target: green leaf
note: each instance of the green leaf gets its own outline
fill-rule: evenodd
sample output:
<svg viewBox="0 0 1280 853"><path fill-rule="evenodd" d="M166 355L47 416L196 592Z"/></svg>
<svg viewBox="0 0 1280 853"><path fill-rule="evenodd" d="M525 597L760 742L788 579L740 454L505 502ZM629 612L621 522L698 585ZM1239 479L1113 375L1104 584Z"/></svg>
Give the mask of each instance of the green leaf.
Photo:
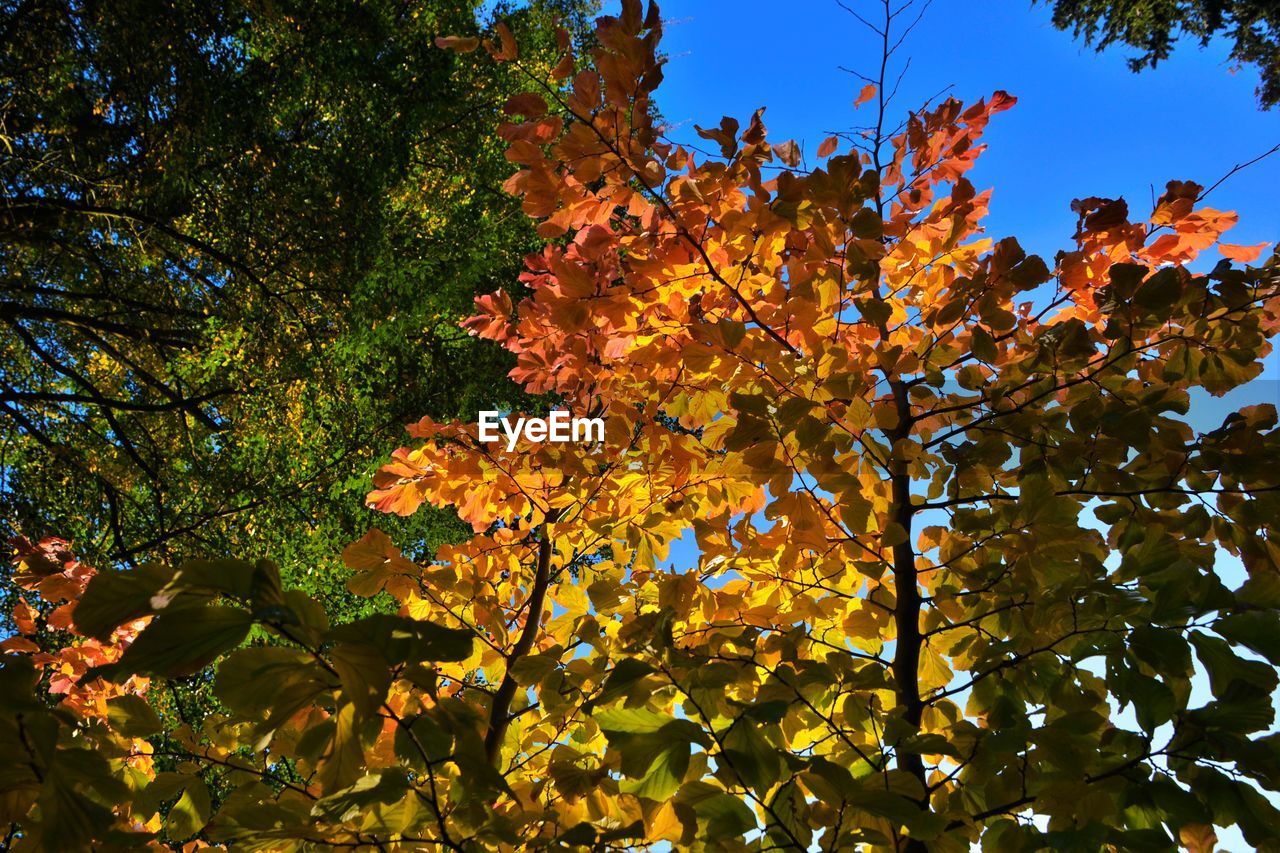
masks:
<svg viewBox="0 0 1280 853"><path fill-rule="evenodd" d="M239 645L245 638L252 624L251 616L245 611L234 607L214 606L210 607L186 608L174 613L165 612L155 618L128 648L117 663L98 668L97 673L113 680L122 680L134 674L144 674L173 677L196 672L225 652Z"/></svg>
<svg viewBox="0 0 1280 853"><path fill-rule="evenodd" d="M230 558L215 559L192 559L179 564L168 587L179 590L202 590L215 593L223 593L248 600L252 589L252 580L255 569L254 564L245 560Z"/></svg>
<svg viewBox="0 0 1280 853"><path fill-rule="evenodd" d="M409 783L403 772L396 770L388 770L363 776L352 786L322 798L315 803L311 812L313 816L336 822L348 822L375 811L376 807L395 804L404 798L409 788Z"/></svg>
<svg viewBox="0 0 1280 853"><path fill-rule="evenodd" d="M993 338L985 330L978 326L974 326L971 330L971 346L973 354L979 359L989 364L993 364L998 360L999 354Z"/></svg>
<svg viewBox="0 0 1280 853"><path fill-rule="evenodd" d="M77 850L86 849L112 825L113 817L111 811L88 798L73 787L71 781L58 773L45 784L38 801L41 815L39 843L38 849L52 851Z"/></svg>
<svg viewBox="0 0 1280 853"><path fill-rule="evenodd" d="M439 762L448 757L452 750L454 742L452 736L430 717L425 714L406 720L407 726L397 726L394 740L396 755L417 769L425 769L425 762Z"/></svg>
<svg viewBox="0 0 1280 853"><path fill-rule="evenodd" d="M1143 730L1149 733L1172 719L1176 708L1176 700L1171 689L1159 680L1136 673L1131 673L1127 683L1129 697L1132 701L1136 717Z"/></svg>
<svg viewBox="0 0 1280 853"><path fill-rule="evenodd" d="M214 683L214 695L231 710L244 715L256 715L272 707L277 697L290 685L302 679L314 680L321 672L309 654L300 650L279 646L255 646L235 650L219 662Z"/></svg>
<svg viewBox="0 0 1280 853"><path fill-rule="evenodd" d="M126 694L107 700L107 717L113 729L120 734L129 737L146 737L163 729L163 724L155 712L143 697L132 694Z"/></svg>
<svg viewBox="0 0 1280 853"><path fill-rule="evenodd" d="M334 725L332 736L320 761L318 781L325 791L337 791L350 785L360 776L365 764L365 755L360 739L354 705L344 703L334 716Z"/></svg>
<svg viewBox="0 0 1280 853"><path fill-rule="evenodd" d="M90 581L74 612L73 620L77 630L86 635L101 640L106 640L119 625L152 613L152 598L170 578L169 570L159 564L151 563L130 571L106 570L98 572Z"/></svg>
<svg viewBox="0 0 1280 853"><path fill-rule="evenodd" d="M1193 631L1190 637L1200 660L1208 672L1212 691L1220 699L1226 697L1232 684L1238 682L1258 690L1269 692L1275 689L1277 682L1275 670L1269 664L1243 659L1237 656L1226 641Z"/></svg>
<svg viewBox="0 0 1280 853"><path fill-rule="evenodd" d="M618 699L654 670L648 663L634 658L624 658L616 663L606 679L604 685L597 702L601 704L606 704Z"/></svg>
<svg viewBox="0 0 1280 853"><path fill-rule="evenodd" d="M703 826L703 838L714 841L734 839L756 829L755 815L742 800L718 789L713 789L714 793L704 794L697 798L689 798L699 823ZM684 790L681 790L681 799L685 799Z"/></svg>
<svg viewBox="0 0 1280 853"><path fill-rule="evenodd" d="M187 776L185 783L183 793L177 802L170 808L165 820L165 831L173 841L182 841L198 833L209 821L212 810L210 795L205 783L197 776Z"/></svg>
<svg viewBox="0 0 1280 853"><path fill-rule="evenodd" d="M619 791L663 803L679 788L689 764L690 750L688 741L664 741L656 738L636 738L628 741L620 747L625 763L630 752L659 746L648 760L648 768L639 780L624 780L619 783Z"/></svg>
<svg viewBox="0 0 1280 853"><path fill-rule="evenodd" d="M134 798L131 805L132 814L145 820L158 812L163 804L177 797L190 777L185 774L174 772L159 772Z"/></svg>
<svg viewBox="0 0 1280 853"><path fill-rule="evenodd" d="M15 712L41 709L45 707L36 698L34 694L37 677L32 660L26 655L0 654L0 708Z"/></svg>
<svg viewBox="0 0 1280 853"><path fill-rule="evenodd" d="M512 665L511 672L518 685L528 686L538 684L547 676L556 670L559 662L559 657L551 654L542 655L533 654L523 656Z"/></svg>
<svg viewBox="0 0 1280 853"><path fill-rule="evenodd" d="M602 731L637 734L656 733L676 718L643 708L609 708L594 712L593 718Z"/></svg>
<svg viewBox="0 0 1280 853"><path fill-rule="evenodd" d="M1183 676L1190 675L1192 671L1190 648L1186 640L1178 632L1167 629L1150 626L1138 626L1130 633L1128 645L1130 649L1138 659L1150 666L1159 673L1168 676Z"/></svg>
<svg viewBox="0 0 1280 853"><path fill-rule="evenodd" d="M371 646L345 643L335 646L330 653L330 660L339 677L344 695L354 705L357 719L362 720L372 716L382 704L392 681L392 675L381 653Z"/></svg>
<svg viewBox="0 0 1280 853"><path fill-rule="evenodd" d="M738 717L721 739L724 756L733 773L747 785L761 795L768 791L778 780L782 771L782 765L776 750L763 736L754 722L747 717Z"/></svg>
<svg viewBox="0 0 1280 853"><path fill-rule="evenodd" d="M780 786L772 801L771 807L780 825L775 824L769 828L769 838L783 849L795 846L797 841L803 849L808 849L812 841L812 830L806 817L808 809L804 794L793 778Z"/></svg>
<svg viewBox="0 0 1280 853"><path fill-rule="evenodd" d="M1152 275L1138 287L1133 297L1133 302L1139 306L1152 312L1158 317L1167 316L1167 312L1178 300L1182 292L1182 285L1177 268L1170 267L1160 270Z"/></svg>
<svg viewBox="0 0 1280 853"><path fill-rule="evenodd" d="M1217 621L1214 628L1218 633L1232 643L1245 646L1264 657L1274 665L1280 666L1280 615L1273 611L1251 610L1225 616Z"/></svg>
<svg viewBox="0 0 1280 853"><path fill-rule="evenodd" d="M1211 702L1202 707L1190 711L1187 715L1188 719L1205 728L1235 734L1243 734L1265 730L1273 723L1275 716L1270 696L1266 692L1247 690L1238 692L1242 694Z"/></svg>
<svg viewBox="0 0 1280 853"><path fill-rule="evenodd" d="M462 661L471 655L474 635L470 630L449 628L429 621L388 614L376 614L329 630L329 641L368 645L377 649L389 665L427 661Z"/></svg>

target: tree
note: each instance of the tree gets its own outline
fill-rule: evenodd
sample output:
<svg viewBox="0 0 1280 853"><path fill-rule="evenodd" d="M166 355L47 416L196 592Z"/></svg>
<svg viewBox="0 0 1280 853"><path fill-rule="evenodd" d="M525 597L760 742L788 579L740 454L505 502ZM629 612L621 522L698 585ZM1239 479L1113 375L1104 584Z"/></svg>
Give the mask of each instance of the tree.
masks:
<svg viewBox="0 0 1280 853"><path fill-rule="evenodd" d="M1176 41L1183 36L1194 38L1204 47L1220 31L1233 41L1230 59L1237 65L1256 65L1262 77L1257 92L1261 105L1268 109L1280 101L1280 5L1273 0L1196 0L1192 2L1172 2L1168 0L1141 0L1109 3L1096 0L1041 0L1053 6L1053 23L1061 30L1069 29L1100 51L1116 43L1122 43L1141 51L1128 61L1134 71L1155 66L1170 55Z"/></svg>
<svg viewBox="0 0 1280 853"><path fill-rule="evenodd" d="M472 343L455 328L476 295L512 281L537 237L499 187L512 170L494 133L503 101L519 87L506 68L435 50L431 40L440 33L478 31L478 2L351 3L28 2L0 5L3 146L0 150L0 419L6 535L57 532L95 565L229 553L262 546L336 607L341 597L337 553L372 523L358 501L376 460L403 423L426 412L447 418L484 404L521 404L501 353ZM574 27L587 4L552 0L503 15L525 40L530 63L554 58L553 18ZM434 513L396 530L422 554L459 532L449 518Z"/></svg>
<svg viewBox="0 0 1280 853"><path fill-rule="evenodd" d="M305 595L283 590L271 563L231 561L97 573L73 615L78 630L98 639L131 620L151 620L118 660L86 675L114 682L192 672L216 660L215 688L227 712L183 733L183 779L211 776L232 789L200 837L254 849L632 849L665 841L681 849L1030 849L1209 849L1214 826L1237 824L1260 850L1280 841L1280 816L1260 791L1280 786L1273 725L1280 612L1276 410L1249 406L1206 433L1186 423L1190 393L1222 394L1257 375L1280 316L1277 258L1250 266L1262 250L1219 242L1236 217L1205 206L1199 185L1173 181L1148 219L1133 221L1123 200L1083 198L1072 244L1049 264L979 230L989 197L968 182L988 121L1015 102L1002 92L967 107L952 99L910 114L902 128L823 142L810 169L794 142L770 143L761 115L697 131L720 150L706 155L664 140L649 107L661 76L658 10L627 0L619 17L599 19L591 65L581 70L571 55L507 104L508 156L521 167L508 184L549 243L527 261L528 298L483 297L468 330L511 351L524 389L607 421L597 446L484 444L473 424L422 419L378 476L369 502L387 513L453 506L476 535L415 563L375 529L344 552L359 591L394 595L402 609L334 627ZM114 831L135 830L187 781L113 800ZM74 729L117 763L133 753L122 730L84 725ZM482 47L497 61L525 70L517 40L504 28ZM1234 590L1213 570L1218 552L1239 556L1250 577ZM20 838L36 838L60 817L42 807L17 816ZM697 555L676 566L671 545L691 531ZM5 753L18 768L41 762L11 737ZM1213 247L1226 256L1206 274L1190 265ZM459 36L441 45L474 51L476 40ZM181 815L172 842L194 829Z"/></svg>

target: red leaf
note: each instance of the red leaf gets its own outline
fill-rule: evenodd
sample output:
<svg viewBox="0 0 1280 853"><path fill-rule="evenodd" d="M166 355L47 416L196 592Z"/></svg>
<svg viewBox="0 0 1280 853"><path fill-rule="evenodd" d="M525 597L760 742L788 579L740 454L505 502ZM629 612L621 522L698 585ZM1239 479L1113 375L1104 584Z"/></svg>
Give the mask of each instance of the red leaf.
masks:
<svg viewBox="0 0 1280 853"><path fill-rule="evenodd" d="M467 53L475 50L479 45L479 39L474 37L444 36L435 38L435 43L438 48L449 50L460 53Z"/></svg>
<svg viewBox="0 0 1280 853"><path fill-rule="evenodd" d="M496 28L500 43L499 47L495 48L490 41L485 41L485 47L494 59L500 61L508 61L518 59L518 50L516 41L509 27L504 23L499 23Z"/></svg>
<svg viewBox="0 0 1280 853"><path fill-rule="evenodd" d="M545 114L547 110L547 105L544 99L536 93L526 92L511 97L504 106L504 112L510 115L520 114L532 118L536 118Z"/></svg>
<svg viewBox="0 0 1280 853"><path fill-rule="evenodd" d="M1270 243L1264 242L1251 246L1225 243L1219 243L1218 248L1221 254L1231 260L1241 263L1248 263L1256 260Z"/></svg>
<svg viewBox="0 0 1280 853"><path fill-rule="evenodd" d="M36 631L36 626L34 620L34 612L24 599L19 599L18 604L13 608L12 616L15 625L20 633L26 635L34 634Z"/></svg>

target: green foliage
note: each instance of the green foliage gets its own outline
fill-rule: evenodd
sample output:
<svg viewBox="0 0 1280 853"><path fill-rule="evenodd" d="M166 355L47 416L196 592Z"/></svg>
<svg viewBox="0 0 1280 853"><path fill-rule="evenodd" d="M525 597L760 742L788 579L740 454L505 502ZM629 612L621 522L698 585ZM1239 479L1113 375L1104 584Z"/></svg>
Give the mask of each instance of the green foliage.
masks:
<svg viewBox="0 0 1280 853"><path fill-rule="evenodd" d="M446 756L472 771L461 787L492 785L494 776L477 738L466 739L470 718L459 709L406 712L402 699L391 705L386 694L393 683L411 683L439 661L465 660L473 653L474 633L421 620L381 614L331 627L313 600L293 589L284 591L274 563L190 562L175 569L103 572L94 578L82 601L86 629L112 631L115 620L151 619L118 661L87 672L84 684L103 678L125 683L143 674L168 677L197 669L219 656L214 691L225 711L208 717L199 731L160 717L144 697L129 693L106 700L105 726L50 707L36 697L37 679L29 657L0 655L0 755L9 769L0 780L0 821L22 824L16 840L28 849L79 849L92 838L115 850L150 840L156 833L124 830L120 815L132 813L135 828L154 824L171 844L197 836L270 849L281 840L340 839L343 824L372 831L392 826L403 832L428 819L429 812L404 807L410 767L427 773ZM139 751L139 739L167 729L157 749L178 760L150 778L133 767L152 750ZM382 737L403 763L376 771L367 764L366 743ZM309 787L291 781L291 761L311 769ZM262 629L264 642L237 649L253 624ZM246 743L254 743L257 754L243 754Z"/></svg>
<svg viewBox="0 0 1280 853"><path fill-rule="evenodd" d="M372 524L360 500L375 462L399 441L404 424L427 413L446 418L524 399L504 377L510 361L456 330L476 294L511 284L537 237L500 186L511 170L494 131L502 102L522 84L509 70L441 50L432 43L440 34L477 32L480 2L254 2L125 2L106 4L16 3L0 9L0 84L4 90L0 171L6 210L0 228L0 414L6 534L62 535L94 564L266 551L331 610L369 606L344 593L338 553ZM578 27L589 1L545 0L529 8L485 7L520 32L530 62L549 55L554 17ZM449 515L428 513L394 526L398 541L423 556L461 531Z"/></svg>
<svg viewBox="0 0 1280 853"><path fill-rule="evenodd" d="M1280 4L1272 0L1193 0L1186 2L1161 0L1036 0L1053 6L1053 22L1060 29L1070 29L1099 51L1119 42L1138 50L1139 54L1128 61L1134 70L1150 67L1167 58L1179 37L1188 36L1205 45L1220 32L1232 41L1231 60L1240 65L1256 65L1262 75L1257 92L1261 105L1268 109L1280 101Z"/></svg>

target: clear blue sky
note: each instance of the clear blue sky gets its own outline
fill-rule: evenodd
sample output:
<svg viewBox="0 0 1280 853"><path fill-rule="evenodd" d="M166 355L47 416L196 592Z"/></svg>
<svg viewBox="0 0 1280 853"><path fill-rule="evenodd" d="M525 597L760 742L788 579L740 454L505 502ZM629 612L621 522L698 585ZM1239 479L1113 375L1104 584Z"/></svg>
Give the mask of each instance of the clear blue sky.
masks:
<svg viewBox="0 0 1280 853"><path fill-rule="evenodd" d="M899 53L912 61L895 103L900 115L948 85L955 96L968 103L1001 88L1020 98L1017 107L996 117L987 136L989 150L973 174L975 186L995 188L988 228L994 237L1016 235L1027 249L1047 256L1067 246L1076 221L1068 206L1074 197L1125 196L1135 213L1149 210L1153 183L1158 196L1168 179L1193 180L1206 185L1280 141L1280 110L1260 112L1253 95L1258 75L1251 69L1230 73L1225 44L1185 44L1155 70L1134 74L1126 68L1124 47L1098 54L1051 26L1048 9L1020 0L989 2L936 0ZM787 3L752 0L668 0L660 6L667 22L664 43L669 59L658 103L678 140L698 141L692 125L715 125L722 114L745 120L758 106L767 106L765 120L773 139L795 138L811 153L829 132L868 123L851 105L862 83L838 66L870 71L879 59L878 40L833 0L797 0ZM1231 242L1250 244L1280 238L1280 155L1274 155L1222 185L1205 203L1241 213L1241 223L1226 236ZM879 0L847 0L854 9L875 11Z"/></svg>

